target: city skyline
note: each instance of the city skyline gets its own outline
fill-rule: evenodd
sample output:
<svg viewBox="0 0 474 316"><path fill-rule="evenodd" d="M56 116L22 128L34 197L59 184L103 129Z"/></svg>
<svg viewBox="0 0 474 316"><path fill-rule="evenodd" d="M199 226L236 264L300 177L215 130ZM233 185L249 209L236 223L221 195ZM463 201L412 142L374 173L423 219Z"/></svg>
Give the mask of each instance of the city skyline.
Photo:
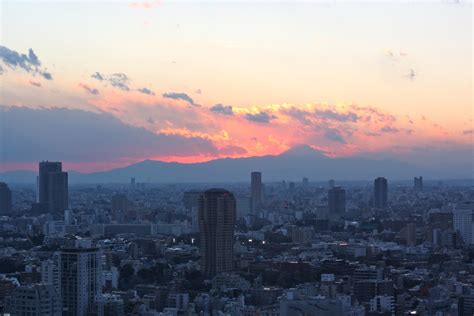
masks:
<svg viewBox="0 0 474 316"><path fill-rule="evenodd" d="M375 159L390 158L418 165L437 166L447 158L454 164L472 165L472 1L450 1L407 3L259 3L175 3L165 2L42 3L4 1L1 5L4 29L0 50L2 93L0 97L0 161L0 171L27 169L32 171L40 160L61 160L66 169L87 172L113 169L148 159L189 163L228 157L247 157L279 154L304 143L330 157L369 157ZM55 42L50 39L72 39Z"/></svg>

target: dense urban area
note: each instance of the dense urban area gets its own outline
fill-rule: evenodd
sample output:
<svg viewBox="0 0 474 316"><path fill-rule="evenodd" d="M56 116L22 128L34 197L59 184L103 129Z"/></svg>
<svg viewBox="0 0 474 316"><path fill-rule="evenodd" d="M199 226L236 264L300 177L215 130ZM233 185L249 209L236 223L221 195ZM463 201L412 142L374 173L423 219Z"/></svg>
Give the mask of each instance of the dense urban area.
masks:
<svg viewBox="0 0 474 316"><path fill-rule="evenodd" d="M161 184L143 183L133 177L128 184L68 184L68 173L63 171L61 162L41 162L37 179L32 179L31 185L0 182L0 313L14 315L227 315L237 316L336 315L352 316L373 315L474 315L474 187L472 181L427 181L418 175L409 181L397 181L380 177L368 181L352 182L333 180L314 182L306 178L296 181L265 182L265 175L257 171L249 174L249 183L235 183L203 184Z"/></svg>

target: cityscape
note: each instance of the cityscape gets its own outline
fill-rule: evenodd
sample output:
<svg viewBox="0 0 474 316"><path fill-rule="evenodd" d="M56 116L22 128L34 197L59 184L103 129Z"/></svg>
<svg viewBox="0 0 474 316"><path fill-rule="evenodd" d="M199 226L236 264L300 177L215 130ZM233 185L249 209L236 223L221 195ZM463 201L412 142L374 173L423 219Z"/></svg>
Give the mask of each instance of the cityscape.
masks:
<svg viewBox="0 0 474 316"><path fill-rule="evenodd" d="M204 1L198 0L26 1L2 0L0 10L0 316L474 316L474 172L473 39L472 0L424 0Z"/></svg>
<svg viewBox="0 0 474 316"><path fill-rule="evenodd" d="M35 185L0 183L1 243L0 274L0 300L3 313L15 315L342 315L471 315L474 311L474 248L474 191L472 181L424 181L423 176L416 176L411 183L378 177L371 182L341 182L331 178L325 183L312 181L305 177L298 181L265 182L265 174L255 171L248 174L248 182L221 184L150 184L131 178L128 184L68 185L68 172L63 170L61 162L41 161Z"/></svg>

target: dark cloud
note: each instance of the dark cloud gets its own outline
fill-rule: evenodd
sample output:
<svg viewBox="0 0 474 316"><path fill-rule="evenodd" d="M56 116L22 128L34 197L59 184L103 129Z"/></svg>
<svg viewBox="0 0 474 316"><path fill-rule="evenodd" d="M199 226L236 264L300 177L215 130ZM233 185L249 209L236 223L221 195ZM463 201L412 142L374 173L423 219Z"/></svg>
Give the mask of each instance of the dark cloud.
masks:
<svg viewBox="0 0 474 316"><path fill-rule="evenodd" d="M155 95L155 93L151 90L145 87L144 88L140 88L136 90L139 91L141 93L149 95Z"/></svg>
<svg viewBox="0 0 474 316"><path fill-rule="evenodd" d="M96 72L92 74L91 77L100 81L101 81L105 80L105 76L99 73L100 72Z"/></svg>
<svg viewBox="0 0 474 316"><path fill-rule="evenodd" d="M190 96L185 93L171 92L167 93L162 94L163 98L167 98L177 100L181 100L185 101L190 104L196 106L198 106Z"/></svg>
<svg viewBox="0 0 474 316"><path fill-rule="evenodd" d="M305 125L308 125L312 123L308 117L312 114L304 110L299 109L296 107L291 107L291 108L284 111L285 114L290 116L296 119L301 123Z"/></svg>
<svg viewBox="0 0 474 316"><path fill-rule="evenodd" d="M331 110L316 110L315 113L317 116L323 119L329 120L333 120L343 122L356 122L359 118L359 117L356 113L352 112L345 113L341 113Z"/></svg>
<svg viewBox="0 0 474 316"><path fill-rule="evenodd" d="M124 91L129 91L130 89L128 85L129 79L127 75L123 73L116 73L112 74L107 78L110 84L114 87Z"/></svg>
<svg viewBox="0 0 474 316"><path fill-rule="evenodd" d="M418 74L416 74L414 69L409 69L408 74L407 72L406 77L412 81L414 81L416 79L417 75Z"/></svg>
<svg viewBox="0 0 474 316"><path fill-rule="evenodd" d="M219 149L219 153L225 155L243 155L247 154L247 150L245 148L238 146L230 145Z"/></svg>
<svg viewBox="0 0 474 316"><path fill-rule="evenodd" d="M153 118L151 117L150 116L147 120L148 123L151 124L155 124L155 122Z"/></svg>
<svg viewBox="0 0 474 316"><path fill-rule="evenodd" d="M140 159L171 155L177 156L218 155L218 150L210 140L198 137L187 137L176 135L156 134L148 130L129 125L109 114L62 108L34 109L23 107L8 107L0 106L0 116L2 120L2 138L0 138L0 162L36 162L42 160L60 160L68 162L83 162L116 161L122 159ZM39 143L38 139L47 140Z"/></svg>
<svg viewBox="0 0 474 316"><path fill-rule="evenodd" d="M123 91L130 91L129 83L130 81L129 77L126 74L122 73L114 73L110 75L105 75L100 73L100 72L96 72L91 75L91 77L99 81L106 81L111 85L114 87Z"/></svg>
<svg viewBox="0 0 474 316"><path fill-rule="evenodd" d="M468 130L464 130L463 132L463 135L473 135L474 134L474 130L472 129Z"/></svg>
<svg viewBox="0 0 474 316"><path fill-rule="evenodd" d="M42 71L44 72L40 72L40 74L43 78L47 80L51 80L53 79L51 73L50 73L46 71Z"/></svg>
<svg viewBox="0 0 474 316"><path fill-rule="evenodd" d="M21 69L33 75L39 75L48 80L52 80L52 74L40 68L41 63L38 57L30 47L28 54L21 54L4 46L0 46L0 59L5 65L14 70ZM4 69L2 68L0 72Z"/></svg>
<svg viewBox="0 0 474 316"><path fill-rule="evenodd" d="M347 143L346 142L339 130L332 128L327 128L324 133L325 138L331 141L336 142L343 144Z"/></svg>
<svg viewBox="0 0 474 316"><path fill-rule="evenodd" d="M220 104L216 104L210 108L210 111L217 113L221 113L220 114L232 116L234 114L232 106L228 106Z"/></svg>
<svg viewBox="0 0 474 316"><path fill-rule="evenodd" d="M79 87L80 87L89 93L95 95L99 95L99 93L98 89L90 87L88 85L81 83L79 83Z"/></svg>
<svg viewBox="0 0 474 316"><path fill-rule="evenodd" d="M399 129L394 127L389 126L385 126L379 130L381 131L379 132L388 133L392 133L392 134L400 132L399 131Z"/></svg>
<svg viewBox="0 0 474 316"><path fill-rule="evenodd" d="M253 114L249 113L245 114L245 117L247 120L259 123L269 123L272 119L276 119L276 116L270 114L266 112L258 112L260 113Z"/></svg>
<svg viewBox="0 0 474 316"><path fill-rule="evenodd" d="M40 87L42 86L40 82L31 80L30 79L29 84L34 86L36 87Z"/></svg>
<svg viewBox="0 0 474 316"><path fill-rule="evenodd" d="M366 132L365 135L373 137L381 136L381 135L380 133L372 132Z"/></svg>

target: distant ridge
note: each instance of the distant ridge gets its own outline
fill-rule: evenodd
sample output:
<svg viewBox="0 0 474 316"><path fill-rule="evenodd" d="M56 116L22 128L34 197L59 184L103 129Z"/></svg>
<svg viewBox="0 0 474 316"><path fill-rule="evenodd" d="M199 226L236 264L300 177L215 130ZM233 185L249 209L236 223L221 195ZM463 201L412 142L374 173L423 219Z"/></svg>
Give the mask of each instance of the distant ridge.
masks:
<svg viewBox="0 0 474 316"><path fill-rule="evenodd" d="M206 183L240 182L249 181L249 172L257 170L263 172L263 181L299 180L306 176L313 181L324 181L331 178L343 180L369 180L379 176L384 176L392 180L402 180L411 179L416 175L422 175L426 178L432 178L465 179L473 176L454 170L449 173L419 167L395 160L389 159L378 160L355 156L340 158L333 158L326 156L324 152L316 150L306 145L298 145L276 156L269 155L259 157L237 158L224 158L198 163L182 163L147 160L124 167L101 172L87 173L69 172L69 183L128 183L131 177L135 177L137 182L166 183ZM0 181L16 183L35 183L36 173L31 171L12 171L0 173Z"/></svg>

